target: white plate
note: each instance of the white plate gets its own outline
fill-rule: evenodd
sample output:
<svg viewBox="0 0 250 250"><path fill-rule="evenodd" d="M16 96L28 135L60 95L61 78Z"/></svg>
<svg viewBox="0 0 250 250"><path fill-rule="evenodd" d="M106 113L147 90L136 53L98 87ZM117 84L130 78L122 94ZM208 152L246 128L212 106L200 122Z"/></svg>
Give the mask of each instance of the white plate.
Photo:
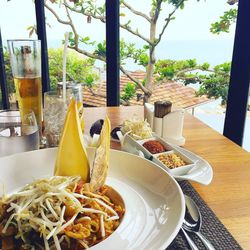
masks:
<svg viewBox="0 0 250 250"><path fill-rule="evenodd" d="M124 200L126 212L120 225L112 235L102 242L90 248L94 250L141 249L153 250L164 249L170 244L177 234L181 226L184 216L184 199L183 194L179 186L173 178L165 171L153 163L140 157L120 151L111 150L110 165L109 176L106 183L118 191ZM46 149L36 151L23 153L1 158L0 163L1 171L0 182L4 184L6 193L13 191L35 179L45 177L52 175L53 171L56 153L56 149ZM89 147L88 154L90 159L93 159L94 150Z"/></svg>

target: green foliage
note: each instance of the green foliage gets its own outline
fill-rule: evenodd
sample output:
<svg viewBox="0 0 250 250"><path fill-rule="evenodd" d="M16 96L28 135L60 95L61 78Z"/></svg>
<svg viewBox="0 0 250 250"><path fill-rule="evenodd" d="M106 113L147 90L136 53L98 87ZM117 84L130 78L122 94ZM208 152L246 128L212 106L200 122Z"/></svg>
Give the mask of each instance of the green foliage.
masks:
<svg viewBox="0 0 250 250"><path fill-rule="evenodd" d="M93 81L97 80L98 78L97 74L93 72L93 70L94 60L89 58L84 58L74 51L69 50L67 54L67 63L66 67L67 69L67 73L66 80L69 81L73 81L77 83L85 83L85 82L86 78L91 76L93 79ZM48 53L49 55L49 65L50 81L51 87L52 89L56 89L58 82L62 82L63 76L62 72L63 56L63 49L61 48L59 49L49 49Z"/></svg>
<svg viewBox="0 0 250 250"><path fill-rule="evenodd" d="M221 64L214 67L215 72L218 73L222 73L229 74L231 70L231 64L230 62L226 62L226 63Z"/></svg>
<svg viewBox="0 0 250 250"><path fill-rule="evenodd" d="M149 57L147 53L145 48L141 49L136 48L136 47L135 43L127 43L123 40L125 39L121 39L120 44L120 55L121 63L125 65L124 60L129 59L129 58L139 65L146 67L148 65Z"/></svg>
<svg viewBox="0 0 250 250"><path fill-rule="evenodd" d="M179 81L186 85L199 83L201 88L197 91L197 95L206 95L210 98L222 98L222 104L225 104L227 100L227 96L230 77L231 63L227 62L216 66L212 69L210 69L210 65L206 62L201 65L197 64L196 59L186 60L181 60L177 61L168 59L166 60L161 60L157 61L155 69L155 73L158 75L157 80L160 81L164 79Z"/></svg>
<svg viewBox="0 0 250 250"><path fill-rule="evenodd" d="M136 87L134 83L130 82L129 81L125 87L124 86L123 92L121 96L121 98L123 101L127 101L134 97L134 96L136 92Z"/></svg>
<svg viewBox="0 0 250 250"><path fill-rule="evenodd" d="M82 14L93 15L105 15L105 8L104 4L100 5L96 5L95 2L97 1L83 0L69 0L69 1L74 3L74 7L79 9L80 10ZM60 5L62 4L62 0L49 0L53 3L60 4Z"/></svg>
<svg viewBox="0 0 250 250"><path fill-rule="evenodd" d="M10 59L9 54L7 48L5 48L4 51L4 55L5 69L7 85L7 89L9 94L15 93L15 87L13 78L12 73L10 62Z"/></svg>
<svg viewBox="0 0 250 250"><path fill-rule="evenodd" d="M69 35L68 40L69 46L70 46L74 47L76 44L76 42L73 32L69 32Z"/></svg>
<svg viewBox="0 0 250 250"><path fill-rule="evenodd" d="M229 76L225 76L218 74L210 74L205 80L201 82L200 87L201 88L197 91L197 95L206 95L210 98L214 98L216 99L221 97L222 99L221 105L222 104L226 104L228 92L229 78Z"/></svg>
<svg viewBox="0 0 250 250"><path fill-rule="evenodd" d="M213 97L214 98L222 98L222 105L226 104L227 100L228 90L230 78L231 64L232 63L228 62L215 66L214 69L214 73L207 75L201 79L201 86L198 92L197 93L198 95L202 95L204 94L208 96L209 98Z"/></svg>
<svg viewBox="0 0 250 250"><path fill-rule="evenodd" d="M95 75L87 75L86 77L85 75L84 81L87 87L92 88L94 85L96 80L94 76Z"/></svg>
<svg viewBox="0 0 250 250"><path fill-rule="evenodd" d="M224 15L220 17L220 20L212 24L211 25L210 31L214 34L221 34L219 33L224 32L228 33L231 25L232 24L236 22L237 14L237 10L236 8L232 8L228 11L224 12Z"/></svg>
<svg viewBox="0 0 250 250"><path fill-rule="evenodd" d="M85 36L87 37L80 38L80 42L87 45L94 45L95 43L95 41L91 41L89 36Z"/></svg>
<svg viewBox="0 0 250 250"><path fill-rule="evenodd" d="M165 78L170 80L173 79L176 74L182 70L189 69L191 70L192 69L196 67L197 63L196 64L196 59L185 60L181 60L177 61L169 59L165 59L167 60L158 60L155 65L155 72L158 76L158 80L161 80Z"/></svg>
<svg viewBox="0 0 250 250"><path fill-rule="evenodd" d="M189 67L192 68L196 67L197 65L196 59L189 59L191 60L187 60Z"/></svg>
<svg viewBox="0 0 250 250"><path fill-rule="evenodd" d="M106 56L106 41L101 42L103 43L99 43L98 42L97 47L94 52L95 55L101 56L105 58Z"/></svg>
<svg viewBox="0 0 250 250"><path fill-rule="evenodd" d="M78 41L76 38L73 33L74 32L69 32L69 36L68 40L70 48L71 47L75 47L77 44L79 47L79 44L90 45L94 46L96 42L95 41L91 41L90 37L89 36L83 37L79 36L78 39ZM66 41L62 41L63 43Z"/></svg>
<svg viewBox="0 0 250 250"><path fill-rule="evenodd" d="M168 3L174 5L174 6L178 6L181 2L185 2L181 0L168 0Z"/></svg>
<svg viewBox="0 0 250 250"><path fill-rule="evenodd" d="M142 52L141 54L139 50L138 51L138 57L135 57L135 58L134 62L137 63L138 61L138 65L140 65L146 67L148 64L149 60L149 56L145 53Z"/></svg>
<svg viewBox="0 0 250 250"><path fill-rule="evenodd" d="M210 66L210 64L206 62L201 66L202 68L202 70L208 70Z"/></svg>

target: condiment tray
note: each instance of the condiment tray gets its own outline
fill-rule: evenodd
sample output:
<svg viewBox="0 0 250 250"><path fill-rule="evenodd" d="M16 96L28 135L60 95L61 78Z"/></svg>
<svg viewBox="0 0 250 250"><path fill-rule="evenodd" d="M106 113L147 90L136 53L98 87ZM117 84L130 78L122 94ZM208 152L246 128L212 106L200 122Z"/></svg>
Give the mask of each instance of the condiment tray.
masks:
<svg viewBox="0 0 250 250"><path fill-rule="evenodd" d="M135 142L135 143L139 143L138 148L144 154L147 159L151 159L154 162L159 165L173 175L181 175L185 174L189 171L194 167L194 161L193 161L187 156L165 141L159 137L155 135L154 137L142 140L135 140L132 138ZM159 158L159 157L168 155L169 156L170 156L170 155L174 155L178 158L184 161L186 163L182 165L184 166L174 167L176 168L171 168L164 164ZM151 153L145 146L144 148L144 143L152 142L156 141L163 145L165 148L167 150L159 153Z"/></svg>
<svg viewBox="0 0 250 250"><path fill-rule="evenodd" d="M212 168L209 163L200 157L193 153L185 149L175 145L167 142L161 138L154 134L152 138L141 140L136 140L130 136L131 135L126 134L123 139L121 145L123 151L129 152L140 156L152 161L165 170L171 174L175 179L180 180L188 180L197 182L204 185L208 185L212 180L213 176L213 172ZM158 159L159 155L163 154L173 154L182 159L185 163L185 165L177 167L172 169L168 168L165 164ZM144 143L151 140L155 140L160 142L167 150L167 151L160 153L153 154L147 149L143 146Z"/></svg>

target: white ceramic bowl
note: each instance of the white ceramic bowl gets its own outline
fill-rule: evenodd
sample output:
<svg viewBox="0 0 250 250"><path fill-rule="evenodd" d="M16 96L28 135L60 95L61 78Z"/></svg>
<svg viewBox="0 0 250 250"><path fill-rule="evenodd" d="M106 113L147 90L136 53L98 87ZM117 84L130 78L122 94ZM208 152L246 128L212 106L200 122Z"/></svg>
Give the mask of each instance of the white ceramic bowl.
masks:
<svg viewBox="0 0 250 250"><path fill-rule="evenodd" d="M181 226L184 216L184 199L182 191L176 181L165 171L152 162L131 154L119 151L111 150L110 166L107 184L111 186L120 193L125 203L126 212L120 225L112 235L97 245L92 247L93 250L142 249L152 250L165 249L173 240L177 234ZM38 178L48 177L52 176L57 149L45 149L43 150L33 151L0 158L0 165L1 171L0 184L4 184L5 192L11 192L28 183ZM94 154L93 148L89 148L88 153L91 162Z"/></svg>

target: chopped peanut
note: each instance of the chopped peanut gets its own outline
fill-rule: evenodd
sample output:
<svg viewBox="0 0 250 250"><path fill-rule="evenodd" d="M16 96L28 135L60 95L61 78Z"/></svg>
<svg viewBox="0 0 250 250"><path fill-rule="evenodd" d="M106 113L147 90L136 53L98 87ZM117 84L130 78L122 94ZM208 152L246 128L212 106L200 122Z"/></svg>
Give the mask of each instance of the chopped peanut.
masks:
<svg viewBox="0 0 250 250"><path fill-rule="evenodd" d="M163 154L162 154L157 157L161 162L169 168L172 169L182 166L186 165L186 163L177 155L173 153L169 154L165 154L167 153Z"/></svg>

